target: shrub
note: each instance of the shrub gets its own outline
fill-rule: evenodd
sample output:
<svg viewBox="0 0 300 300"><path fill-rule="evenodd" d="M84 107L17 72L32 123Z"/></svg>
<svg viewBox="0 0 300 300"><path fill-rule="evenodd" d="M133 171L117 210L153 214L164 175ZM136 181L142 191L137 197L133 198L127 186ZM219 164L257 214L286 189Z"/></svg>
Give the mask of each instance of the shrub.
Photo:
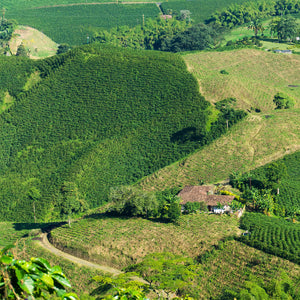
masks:
<svg viewBox="0 0 300 300"><path fill-rule="evenodd" d="M228 75L229 73L225 70L223 69L219 72L224 75Z"/></svg>
<svg viewBox="0 0 300 300"><path fill-rule="evenodd" d="M287 109L293 107L295 104L295 100L287 95L283 93L279 92L274 96L273 102L275 103L276 107L276 109Z"/></svg>

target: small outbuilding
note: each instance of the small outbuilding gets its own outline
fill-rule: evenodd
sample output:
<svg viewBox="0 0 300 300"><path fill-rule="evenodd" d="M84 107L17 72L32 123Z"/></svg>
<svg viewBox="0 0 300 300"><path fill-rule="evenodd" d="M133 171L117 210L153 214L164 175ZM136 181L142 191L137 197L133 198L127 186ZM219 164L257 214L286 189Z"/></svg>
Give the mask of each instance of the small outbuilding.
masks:
<svg viewBox="0 0 300 300"><path fill-rule="evenodd" d="M274 50L274 53L279 53L288 54L292 54L292 50L282 50L276 49L278 50Z"/></svg>

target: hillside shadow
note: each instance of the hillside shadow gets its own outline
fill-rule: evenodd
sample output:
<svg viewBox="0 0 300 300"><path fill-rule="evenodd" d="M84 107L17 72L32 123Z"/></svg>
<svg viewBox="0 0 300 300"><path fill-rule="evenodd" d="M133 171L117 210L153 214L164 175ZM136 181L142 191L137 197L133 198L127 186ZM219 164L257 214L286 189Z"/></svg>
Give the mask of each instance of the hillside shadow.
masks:
<svg viewBox="0 0 300 300"><path fill-rule="evenodd" d="M63 225L67 223L65 222L52 222L50 223L13 223L13 228L17 231L26 230L30 230L39 229L44 233L49 233L50 231Z"/></svg>
<svg viewBox="0 0 300 300"><path fill-rule="evenodd" d="M97 220L106 219L119 219L123 220L138 219L144 219L154 223L163 223L167 224L170 223L174 223L174 225L178 225L177 223L165 218L154 218L156 217L148 218L144 218L140 216L130 216L122 215L111 212L106 212L104 213L99 213L88 215L83 217L83 219L93 219Z"/></svg>
<svg viewBox="0 0 300 300"><path fill-rule="evenodd" d="M202 139L203 137L203 136L198 134L197 129L196 127L187 127L175 133L171 136L171 142L174 142L182 144L183 143L187 142L198 141Z"/></svg>

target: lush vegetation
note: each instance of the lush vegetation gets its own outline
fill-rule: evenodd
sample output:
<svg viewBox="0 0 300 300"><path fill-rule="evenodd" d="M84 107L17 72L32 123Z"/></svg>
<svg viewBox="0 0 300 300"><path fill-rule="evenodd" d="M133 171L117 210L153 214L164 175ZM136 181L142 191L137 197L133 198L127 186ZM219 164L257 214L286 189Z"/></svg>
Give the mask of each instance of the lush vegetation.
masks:
<svg viewBox="0 0 300 300"><path fill-rule="evenodd" d="M246 213L241 220L241 228L249 231L251 233L239 239L251 246L277 256L299 263L300 259L299 255L300 245L300 235L299 226L283 219L270 217L255 213Z"/></svg>
<svg viewBox="0 0 300 300"><path fill-rule="evenodd" d="M69 280L66 277L59 266L55 266L51 267L48 261L42 258L32 258L29 262L16 259L10 251L9 251L13 246L8 246L0 250L0 294L2 299L25 299L37 297L43 299L49 299L51 294L56 294L65 300L73 300L78 299L75 293L66 293L66 287L71 287Z"/></svg>
<svg viewBox="0 0 300 300"><path fill-rule="evenodd" d="M92 41L100 43L107 43L112 44L116 46L129 47L135 49L143 49L162 50L166 39L171 39L176 35L186 30L190 26L189 21L185 20L167 19L157 18L155 19L149 19L145 21L145 24L138 25L131 28L128 26L115 27L115 28L108 30L99 30L94 32Z"/></svg>
<svg viewBox="0 0 300 300"><path fill-rule="evenodd" d="M111 186L133 183L142 177L178 159L203 145L208 143L226 131L226 123L233 124L244 116L243 112L224 109L217 117L209 118L210 110L209 105L199 93L197 82L188 72L181 57L175 55L156 52L144 52L91 45L52 58L37 62L36 67L43 79L29 90L18 95L17 101L11 110L3 113L0 121L4 145L1 149L2 164L1 191L1 218L8 220L39 220L63 213L62 205L64 197L63 187L65 182L74 183L78 188L79 196L92 207L103 203Z"/></svg>
<svg viewBox="0 0 300 300"><path fill-rule="evenodd" d="M293 154L288 155L272 164L268 164L251 172L251 174L246 175L245 183L248 185L250 176L254 179L253 184L260 187L269 183L268 177L273 178L273 184L268 187L275 189L275 202L278 205L276 213L283 216L297 217L300 212L300 172L299 165L300 153L299 151ZM270 166L272 169L272 166L278 166L278 170L275 169L275 173L270 173ZM279 193L277 195L277 188Z"/></svg>
<svg viewBox="0 0 300 300"><path fill-rule="evenodd" d="M112 28L116 26L122 26L126 25L132 27L138 24L143 24L143 15L145 20L148 18L154 18L158 15L159 11L155 4L122 5L114 4L104 4L102 5L87 5L43 8L37 9L36 8L23 10L12 9L7 11L7 17L11 19L16 19L19 24L31 26L43 32L53 40L58 43L67 43L71 45L81 45L88 42L87 36L92 38L95 30Z"/></svg>
<svg viewBox="0 0 300 300"><path fill-rule="evenodd" d="M272 16L281 16L286 14L297 13L299 12L299 0L280 0L276 1L250 1L243 4L237 5L232 5L220 12L215 12L207 22L211 22L227 27L231 28L235 26L240 25L247 23L253 22L257 22L258 19L263 19Z"/></svg>

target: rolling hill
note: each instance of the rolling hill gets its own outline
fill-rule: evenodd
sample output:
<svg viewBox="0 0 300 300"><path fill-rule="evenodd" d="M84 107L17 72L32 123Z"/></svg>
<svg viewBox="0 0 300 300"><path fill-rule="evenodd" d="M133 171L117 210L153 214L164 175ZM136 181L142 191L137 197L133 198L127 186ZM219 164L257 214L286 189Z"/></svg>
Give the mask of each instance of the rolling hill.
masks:
<svg viewBox="0 0 300 300"><path fill-rule="evenodd" d="M211 118L211 106L199 93L199 88L195 79L187 70L183 60L179 55L148 51L136 51L96 45L91 45L75 49L65 54L34 62L32 73L41 75L39 81L26 91L18 94L14 105L0 116L1 133L3 137L1 151L1 220L28 221L33 220L35 208L37 220L50 219L54 216L59 217L63 196L63 187L70 182L77 186L81 198L92 207L102 204L105 200L111 186L133 183L142 177L155 171L177 160L210 141L224 132L226 120L222 114ZM231 123L237 121L233 113Z"/></svg>
<svg viewBox="0 0 300 300"><path fill-rule="evenodd" d="M285 56L252 49L245 49L235 51L194 53L183 56L188 65L188 69L194 74L198 80L201 92L210 102L214 103L228 97L233 97L237 99L236 106L251 111L251 114L224 135L209 146L196 152L185 159L167 167L142 180L139 184L146 189L161 189L172 186L196 184L201 180L212 183L226 179L232 171L240 171L245 172L294 152L300 149L300 126L299 122L300 88L299 75L300 59L298 55ZM284 92L296 100L295 108L284 110L276 110L272 100L276 92ZM230 74L224 75L219 72L224 68ZM261 112L254 112L257 107Z"/></svg>

